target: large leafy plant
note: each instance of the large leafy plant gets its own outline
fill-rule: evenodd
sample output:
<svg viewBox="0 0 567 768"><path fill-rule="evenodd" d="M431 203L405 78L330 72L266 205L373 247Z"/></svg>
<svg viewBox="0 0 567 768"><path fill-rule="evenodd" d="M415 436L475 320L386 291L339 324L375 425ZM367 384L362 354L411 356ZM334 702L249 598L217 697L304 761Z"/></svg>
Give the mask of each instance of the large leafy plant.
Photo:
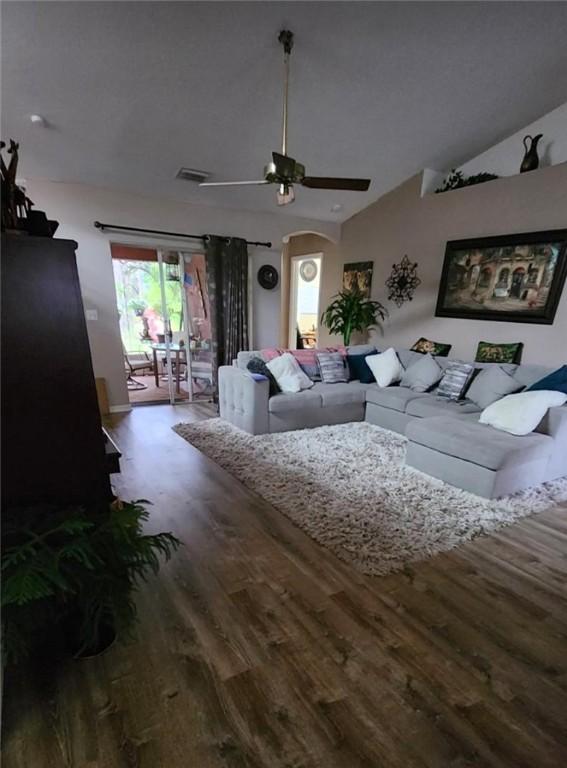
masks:
<svg viewBox="0 0 567 768"><path fill-rule="evenodd" d="M36 508L8 514L3 528L2 585L3 663L14 663L28 654L39 633L44 640L46 634L70 616L77 618L77 652L96 646L102 626L111 625L118 631L129 631L137 618L133 592L139 581L146 579L148 572L158 573L161 555L167 560L180 543L171 533L143 534L143 523L149 516L144 500L129 502L116 501L106 509L94 515L80 508Z"/></svg>
<svg viewBox="0 0 567 768"><path fill-rule="evenodd" d="M365 333L370 329L380 326L380 321L385 319L388 310L379 302L365 298L358 290L348 291L343 290L334 296L331 303L322 314L321 321L329 330L331 334L342 335L345 346L350 344L352 333L356 331Z"/></svg>

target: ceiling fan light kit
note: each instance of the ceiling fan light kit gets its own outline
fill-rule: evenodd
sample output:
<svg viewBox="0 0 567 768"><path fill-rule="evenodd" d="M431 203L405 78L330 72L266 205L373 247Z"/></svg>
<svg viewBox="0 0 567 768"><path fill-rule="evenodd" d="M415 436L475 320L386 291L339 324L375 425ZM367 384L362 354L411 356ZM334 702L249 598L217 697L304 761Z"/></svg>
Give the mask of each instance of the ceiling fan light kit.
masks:
<svg viewBox="0 0 567 768"><path fill-rule="evenodd" d="M282 45L284 52L284 75L281 152L272 152L272 161L264 167L264 176L263 180L215 182L204 182L199 185L205 187L254 186L269 184L278 184L276 196L278 206L288 205L295 200L294 183L308 188L317 189L359 191L367 191L370 185L370 179L306 176L305 166L287 154L288 132L288 102L289 80L289 65L291 52L293 48L294 36L290 30L283 30L279 33L278 40Z"/></svg>

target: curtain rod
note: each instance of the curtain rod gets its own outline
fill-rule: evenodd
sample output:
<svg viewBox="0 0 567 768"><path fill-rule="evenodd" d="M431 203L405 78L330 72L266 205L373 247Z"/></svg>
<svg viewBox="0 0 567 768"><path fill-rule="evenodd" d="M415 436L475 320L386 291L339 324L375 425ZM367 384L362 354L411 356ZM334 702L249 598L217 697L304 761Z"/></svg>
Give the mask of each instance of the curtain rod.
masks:
<svg viewBox="0 0 567 768"><path fill-rule="evenodd" d="M126 231L148 234L160 235L174 237L189 239L206 240L207 236L201 235L194 235L183 233L168 231L148 229L103 223L95 220L94 227L102 231L106 229ZM272 242L250 241L246 240L247 245L271 248ZM231 238L226 238L227 242Z"/></svg>

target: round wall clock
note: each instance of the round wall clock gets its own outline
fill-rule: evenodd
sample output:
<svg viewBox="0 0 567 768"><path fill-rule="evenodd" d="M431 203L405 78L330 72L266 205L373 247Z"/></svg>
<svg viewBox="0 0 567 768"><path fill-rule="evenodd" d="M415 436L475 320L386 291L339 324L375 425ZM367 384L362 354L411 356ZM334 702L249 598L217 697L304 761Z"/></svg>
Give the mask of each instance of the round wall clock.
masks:
<svg viewBox="0 0 567 768"><path fill-rule="evenodd" d="M272 290L277 286L279 278L277 269L273 266L267 264L260 267L257 276L258 281L261 287L268 290Z"/></svg>
<svg viewBox="0 0 567 768"><path fill-rule="evenodd" d="M316 263L312 260L307 260L302 262L299 269L300 274L302 278L305 282L312 282L316 277L318 272L318 268Z"/></svg>

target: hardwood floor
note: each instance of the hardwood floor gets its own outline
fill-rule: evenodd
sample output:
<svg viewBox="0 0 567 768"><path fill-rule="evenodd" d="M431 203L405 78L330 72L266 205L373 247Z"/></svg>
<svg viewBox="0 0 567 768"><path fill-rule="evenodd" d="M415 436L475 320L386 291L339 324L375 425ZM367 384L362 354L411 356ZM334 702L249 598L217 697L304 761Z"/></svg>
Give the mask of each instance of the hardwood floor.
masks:
<svg viewBox="0 0 567 768"><path fill-rule="evenodd" d="M22 673L7 682L4 705L4 767L9 768L364 768L559 768L567 763L567 508L540 515L384 579L364 577L317 545L288 520L172 432L172 423L208 417L209 405L143 408L113 420L114 434L124 454L118 487L123 497L152 499L152 530L173 530L185 543L171 562L139 589L139 622L134 639L121 641L100 658L65 664L55 679L51 670Z"/></svg>

